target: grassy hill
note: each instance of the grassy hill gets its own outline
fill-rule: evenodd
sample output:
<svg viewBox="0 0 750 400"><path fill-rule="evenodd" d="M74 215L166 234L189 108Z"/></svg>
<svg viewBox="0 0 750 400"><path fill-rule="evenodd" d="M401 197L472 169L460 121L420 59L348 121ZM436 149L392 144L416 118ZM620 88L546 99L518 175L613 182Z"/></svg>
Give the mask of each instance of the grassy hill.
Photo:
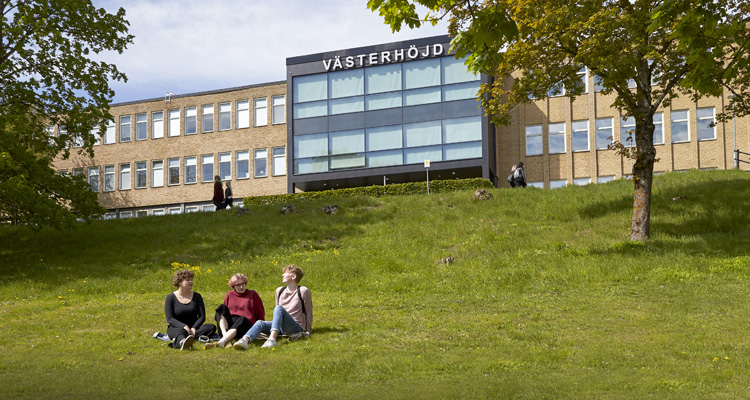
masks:
<svg viewBox="0 0 750 400"><path fill-rule="evenodd" d="M471 192L340 200L338 214L324 215L321 203L297 203L297 214L282 215L279 206L256 207L241 217L231 211L96 222L63 232L0 227L0 382L0 398L239 398L257 396L312 398L701 399L750 398L750 279L750 175L735 171L692 171L655 177L650 242L628 243L633 186L627 181L552 190L493 190L493 200L472 201ZM314 307L313 336L304 342L281 342L276 350L261 349L258 341L247 352L213 349L179 353L150 338L154 331L167 331L162 306L175 268L195 268L195 287L212 311L222 300L231 274L245 273L271 313L274 289L281 283L281 266L296 263L306 272L302 283L312 290Z"/></svg>

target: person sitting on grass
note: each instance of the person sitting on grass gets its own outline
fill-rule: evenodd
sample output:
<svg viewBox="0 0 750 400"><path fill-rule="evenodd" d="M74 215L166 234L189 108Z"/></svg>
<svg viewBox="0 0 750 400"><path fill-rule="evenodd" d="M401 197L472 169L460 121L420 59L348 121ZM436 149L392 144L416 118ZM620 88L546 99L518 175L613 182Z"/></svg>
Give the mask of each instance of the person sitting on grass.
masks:
<svg viewBox="0 0 750 400"><path fill-rule="evenodd" d="M205 345L206 349L217 347L221 348L226 347L231 347L231 340L236 336L237 332L245 332L249 330L256 321L265 319L265 311L262 300L254 290L248 290L246 286L249 279L241 273L237 273L228 280L228 285L233 289L226 293L224 301L216 310L215 316L222 335L221 339L217 342L209 343Z"/></svg>
<svg viewBox="0 0 750 400"><path fill-rule="evenodd" d="M216 327L212 324L205 324L205 306L201 295L192 290L194 273L189 270L181 270L174 274L172 285L179 289L167 295L165 302L165 315L168 323L167 334L169 338L173 340L172 347L181 350L191 349L196 337L214 335Z"/></svg>
<svg viewBox="0 0 750 400"><path fill-rule="evenodd" d="M261 348L269 348L276 347L278 334L289 335L291 341L304 337L308 337L311 331L313 316L311 293L307 287L298 285L303 276L303 271L293 264L283 267L282 282L288 286L276 288L276 303L273 313L273 321L257 321L243 337L234 344L234 348L240 350L248 349L248 344L258 337L262 333L270 335Z"/></svg>

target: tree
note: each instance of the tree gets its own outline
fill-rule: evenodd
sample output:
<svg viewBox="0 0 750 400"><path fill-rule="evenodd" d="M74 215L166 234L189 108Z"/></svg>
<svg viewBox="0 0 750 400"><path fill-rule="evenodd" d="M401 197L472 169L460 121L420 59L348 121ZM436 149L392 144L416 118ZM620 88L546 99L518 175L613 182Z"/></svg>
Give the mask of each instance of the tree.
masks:
<svg viewBox="0 0 750 400"><path fill-rule="evenodd" d="M0 0L0 120L0 217L37 228L44 226L66 227L79 218L86 218L103 212L96 195L82 177L59 176L51 166L55 157L68 158L73 141L83 144L79 151L93 156L93 145L108 119L112 118L108 108L114 93L109 86L110 80L126 80L125 76L114 65L94 60L97 54L107 51L122 52L134 37L127 34L128 23L122 8L114 15L93 6L91 0ZM45 128L52 125L64 126L67 134L52 138Z"/></svg>
<svg viewBox="0 0 750 400"><path fill-rule="evenodd" d="M510 111L518 104L529 102L529 98L545 99L549 90L566 89L566 95L577 96L583 91L576 73L584 66L594 73L603 94L616 93L612 106L635 119L635 148L631 150L618 142L613 146L633 158L634 200L630 240L649 239L652 178L656 155L653 143L653 115L660 106L668 106L676 96L687 96L694 100L707 96L721 96L724 90L735 95L724 112L717 115L717 122L750 113L750 7L745 0L495 0L369 0L368 8L381 14L395 32L405 26L413 28L445 18L449 18L449 31L457 57L466 56L470 70L500 77L493 84L483 85L480 91L483 106L496 123L508 123ZM426 15L420 18L415 4L427 7ZM503 78L512 75L516 78L507 86Z"/></svg>

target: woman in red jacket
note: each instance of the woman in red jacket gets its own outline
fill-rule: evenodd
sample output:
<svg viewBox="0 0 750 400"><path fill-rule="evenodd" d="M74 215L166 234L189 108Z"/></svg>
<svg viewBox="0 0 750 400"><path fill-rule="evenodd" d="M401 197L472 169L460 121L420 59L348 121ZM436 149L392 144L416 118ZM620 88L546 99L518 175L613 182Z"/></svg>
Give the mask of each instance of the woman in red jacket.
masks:
<svg viewBox="0 0 750 400"><path fill-rule="evenodd" d="M256 321L265 319L265 310L261 299L255 290L248 290L246 287L248 280L246 276L238 272L230 278L228 285L233 289L227 293L223 302L216 310L216 321L221 331L222 337L219 341L206 344L205 348L222 347L231 347L231 341L236 335L239 330L242 333L247 332L253 325Z"/></svg>

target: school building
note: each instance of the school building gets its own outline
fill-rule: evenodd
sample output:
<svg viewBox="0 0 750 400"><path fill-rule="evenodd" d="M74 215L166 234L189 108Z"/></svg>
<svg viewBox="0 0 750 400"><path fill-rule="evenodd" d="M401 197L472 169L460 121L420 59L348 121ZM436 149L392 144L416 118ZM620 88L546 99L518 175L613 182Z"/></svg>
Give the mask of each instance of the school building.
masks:
<svg viewBox="0 0 750 400"><path fill-rule="evenodd" d="M563 93L514 108L510 126L494 126L475 98L481 83L491 83L493 77L472 74L449 51L449 36L433 37L288 58L286 81L114 104L110 111L115 118L94 148L94 158L75 155L55 163L60 173L84 174L108 211L104 218L122 218L214 210L211 201L214 175L231 183L237 204L242 197L425 180L425 160L429 160L430 179L488 178L500 187L507 186L504 179L513 164L523 160L529 185L542 188L555 188L571 184L601 183L631 176L631 161L606 149L611 137L625 144L635 121L611 107L615 95L600 94L594 77L583 68L579 74L586 93L573 99ZM677 99L654 116L657 159L655 173L693 169L726 169L734 167L734 149L750 150L747 117L715 124L715 116L728 103L728 95L693 102L686 98ZM66 134L60 127L51 127L51 134Z"/></svg>

